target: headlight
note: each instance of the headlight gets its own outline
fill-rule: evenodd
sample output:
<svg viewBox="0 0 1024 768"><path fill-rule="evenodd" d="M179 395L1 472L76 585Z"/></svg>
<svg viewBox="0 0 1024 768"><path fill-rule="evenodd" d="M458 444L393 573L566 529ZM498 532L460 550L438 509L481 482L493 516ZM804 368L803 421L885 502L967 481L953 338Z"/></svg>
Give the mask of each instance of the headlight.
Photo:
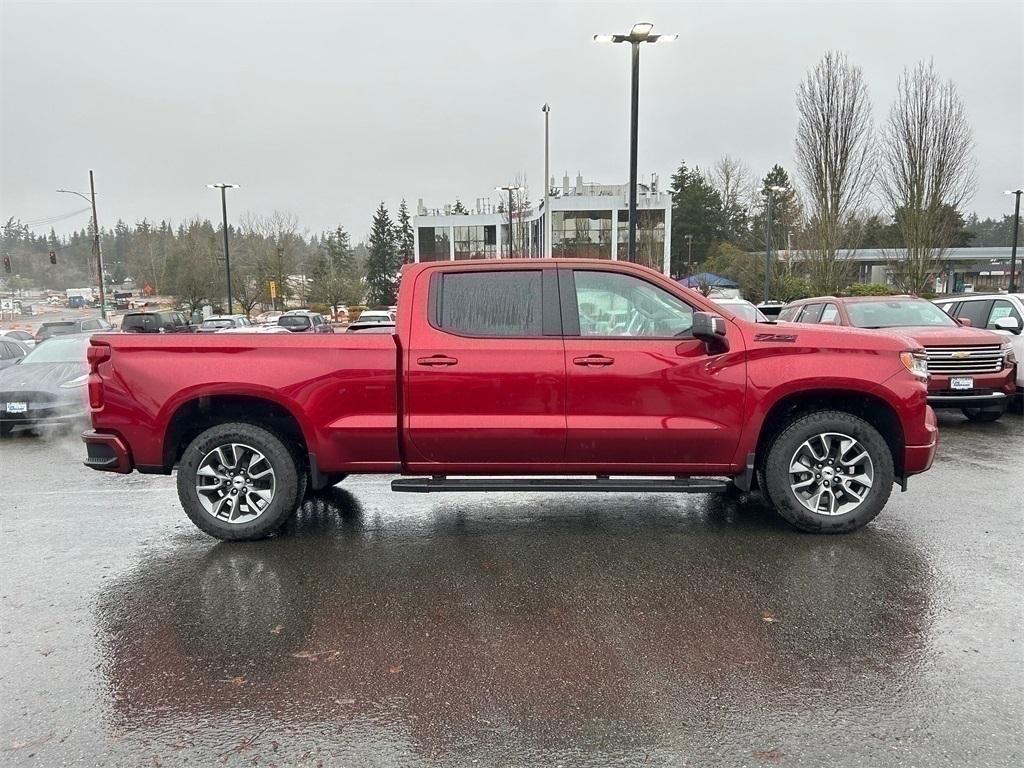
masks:
<svg viewBox="0 0 1024 768"><path fill-rule="evenodd" d="M85 386L88 381L88 374L84 374L80 376L59 385L60 388L65 389L71 389Z"/></svg>
<svg viewBox="0 0 1024 768"><path fill-rule="evenodd" d="M912 375L926 381L929 377L926 353L919 351L908 351L900 353L900 359L903 364Z"/></svg>
<svg viewBox="0 0 1024 768"><path fill-rule="evenodd" d="M1011 342L1007 341L1001 345L1001 352L1003 356L1004 364L1004 368L1011 368L1017 361Z"/></svg>

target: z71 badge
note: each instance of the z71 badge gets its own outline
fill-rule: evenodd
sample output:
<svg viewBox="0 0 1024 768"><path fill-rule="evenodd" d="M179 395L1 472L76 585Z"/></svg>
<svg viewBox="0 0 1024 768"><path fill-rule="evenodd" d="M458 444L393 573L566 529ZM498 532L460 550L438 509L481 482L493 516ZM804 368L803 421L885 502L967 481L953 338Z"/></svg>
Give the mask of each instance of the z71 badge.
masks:
<svg viewBox="0 0 1024 768"><path fill-rule="evenodd" d="M754 342L795 342L797 338L797 334L756 333L754 337Z"/></svg>

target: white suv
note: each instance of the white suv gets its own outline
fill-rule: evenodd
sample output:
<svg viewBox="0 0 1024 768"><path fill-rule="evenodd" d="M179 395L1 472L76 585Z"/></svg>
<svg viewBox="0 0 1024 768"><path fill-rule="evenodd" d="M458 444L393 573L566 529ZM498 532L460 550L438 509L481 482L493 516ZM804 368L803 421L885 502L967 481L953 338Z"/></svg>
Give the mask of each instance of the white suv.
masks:
<svg viewBox="0 0 1024 768"><path fill-rule="evenodd" d="M949 315L958 320L969 320L972 327L988 329L996 332L1010 339L1017 362L1016 380L1017 394L1017 407L1024 407L1024 331L1024 292L1011 294L967 294L937 299L933 301Z"/></svg>

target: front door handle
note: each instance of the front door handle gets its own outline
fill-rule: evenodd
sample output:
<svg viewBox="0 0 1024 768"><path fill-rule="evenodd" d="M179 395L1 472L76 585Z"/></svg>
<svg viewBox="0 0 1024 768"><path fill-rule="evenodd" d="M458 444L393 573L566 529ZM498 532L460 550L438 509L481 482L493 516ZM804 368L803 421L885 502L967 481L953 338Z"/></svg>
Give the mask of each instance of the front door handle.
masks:
<svg viewBox="0 0 1024 768"><path fill-rule="evenodd" d="M422 366L452 366L457 364L457 359L439 354L428 357L418 358L417 363Z"/></svg>
<svg viewBox="0 0 1024 768"><path fill-rule="evenodd" d="M609 366L614 363L614 359L612 358L597 354L593 354L583 357L579 357L572 359L575 365L587 367L600 367Z"/></svg>

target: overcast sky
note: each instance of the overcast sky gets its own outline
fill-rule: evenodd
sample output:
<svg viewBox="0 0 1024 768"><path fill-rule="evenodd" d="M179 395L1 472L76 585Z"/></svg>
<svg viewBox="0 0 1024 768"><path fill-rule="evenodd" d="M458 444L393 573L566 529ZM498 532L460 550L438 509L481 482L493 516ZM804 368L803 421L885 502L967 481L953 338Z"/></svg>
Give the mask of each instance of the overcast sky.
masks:
<svg viewBox="0 0 1024 768"><path fill-rule="evenodd" d="M436 208L459 197L468 204L523 172L536 200L543 177L543 102L551 103L551 173L621 184L628 174L629 49L591 43L593 33L626 31L637 19L654 22L656 31L680 33L676 44L644 47L641 58L639 166L642 178L658 172L664 186L681 160L704 167L726 152L741 159L760 177L777 161L793 171L794 91L803 74L830 48L845 50L864 70L878 121L884 119L902 69L932 57L939 72L957 83L977 139L978 189L968 208L993 217L1013 209L1002 190L1024 182L1024 3L913 3L462 3L59 3L2 1L2 115L0 215L34 221L81 208L74 198L53 192L59 187L87 189L89 168L96 169L100 222L220 216L218 196L204 184L221 180L243 185L229 196L230 219L244 212L292 211L311 233L342 224L360 240L379 201L394 209L401 198ZM84 213L56 224L59 233L84 226L88 219Z"/></svg>

